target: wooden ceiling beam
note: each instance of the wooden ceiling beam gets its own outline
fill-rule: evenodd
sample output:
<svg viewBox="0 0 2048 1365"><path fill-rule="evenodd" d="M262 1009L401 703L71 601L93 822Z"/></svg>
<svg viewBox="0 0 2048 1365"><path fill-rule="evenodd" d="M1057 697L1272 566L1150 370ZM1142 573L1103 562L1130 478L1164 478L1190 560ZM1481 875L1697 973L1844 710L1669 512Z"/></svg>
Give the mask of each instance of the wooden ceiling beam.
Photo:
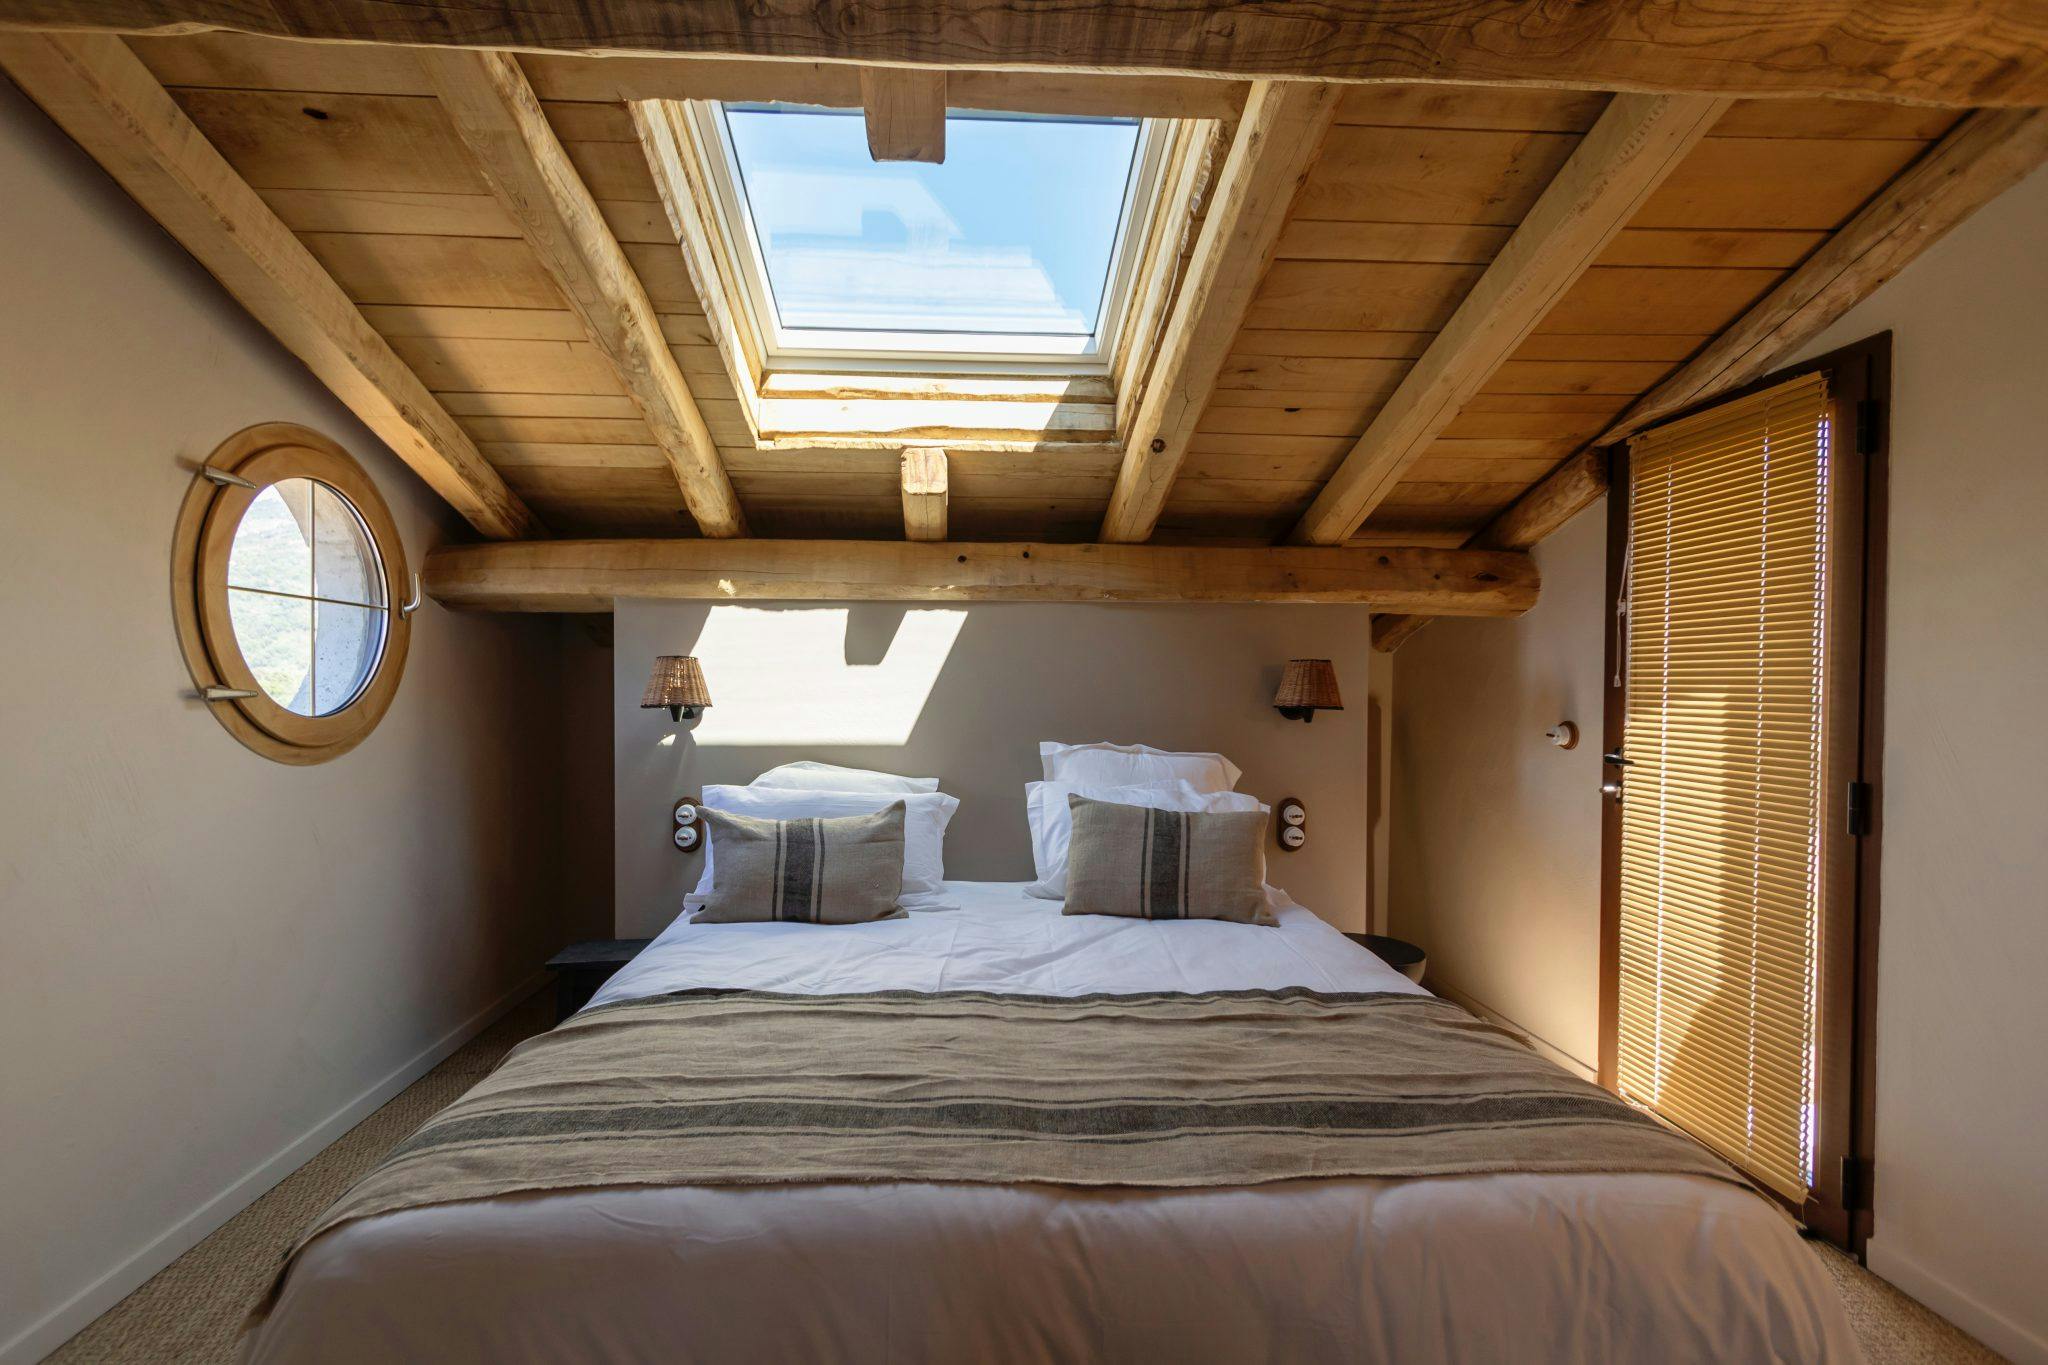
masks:
<svg viewBox="0 0 2048 1365"><path fill-rule="evenodd" d="M1077 116L1234 119L1242 107L1248 82L1184 75L958 69L947 72L947 104L965 109ZM588 89L583 98L750 101L777 101L840 108L862 107L862 74L891 69L843 63L805 63L733 58L616 57L548 57L552 75L559 84L569 62L579 63L578 84Z"/></svg>
<svg viewBox="0 0 2048 1365"><path fill-rule="evenodd" d="M645 419L702 534L716 538L745 536L748 526L718 450L664 334L649 296L544 114L515 57L503 52L440 51L419 54L441 102L489 185L578 316L588 336Z"/></svg>
<svg viewBox="0 0 2048 1365"><path fill-rule="evenodd" d="M1532 560L1522 554L1410 548L1180 547L1129 545L885 541L685 540L589 540L444 547L428 554L423 571L427 593L446 606L504 611L607 612L618 598L708 600L1348 603L1435 614L1513 616L1535 604L1540 582Z"/></svg>
<svg viewBox="0 0 2048 1365"><path fill-rule="evenodd" d="M947 73L941 69L862 67L858 75L870 157L877 162L907 161L939 164L945 161L947 93Z"/></svg>
<svg viewBox="0 0 2048 1365"><path fill-rule="evenodd" d="M2048 16L2034 0L1829 0L1791 8L1779 0L1670 0L1666 3L1556 5L1524 0L1453 0L1427 5L1339 5L1302 0L1219 6L1204 0L1161 0L1039 7L988 0L862 0L861 4L820 5L811 0L765 0L749 5L676 4L671 0L544 0L394 5L388 0L276 0L227 7L216 0L0 0L0 26L138 33L229 31L304 39L521 50L762 57L870 63L1146 71L1330 81L1417 81L1728 95L1843 96L1963 107L2048 104Z"/></svg>
<svg viewBox="0 0 2048 1365"><path fill-rule="evenodd" d="M1152 534L1232 345L1271 262L1296 192L1312 167L1336 109L1340 87L1312 83L1260 82L1253 86L1217 180L1183 280L1171 307L1150 373L1126 433L1122 463L1100 534L1105 543L1141 543Z"/></svg>
<svg viewBox="0 0 2048 1365"><path fill-rule="evenodd" d="M1539 543L1608 490L1605 449L1656 423L1763 377L1795 354L1975 211L2048 160L2048 110L1989 110L1970 114L1815 251L1804 263L1675 374L1632 406L1617 423L1467 541L1467 548L1525 550ZM1390 653L1428 623L1427 615L1376 615L1372 631L1375 649Z"/></svg>
<svg viewBox="0 0 2048 1365"><path fill-rule="evenodd" d="M1609 487L1608 460L1605 450L1589 447L1570 458L1465 542L1466 550L1528 551L1605 494ZM1376 650L1389 654L1429 623L1431 616L1415 614L1376 614L1372 623L1372 643Z"/></svg>
<svg viewBox="0 0 2048 1365"><path fill-rule="evenodd" d="M948 525L949 482L948 473L949 458L945 450L934 448L908 448L901 456L901 485L905 538L912 541L937 542L946 540Z"/></svg>
<svg viewBox="0 0 2048 1365"><path fill-rule="evenodd" d="M233 297L481 534L499 539L543 535L545 528L479 452L473 442L301 243L225 160L119 38L92 34L0 34L0 67L226 288Z"/></svg>
<svg viewBox="0 0 2048 1365"><path fill-rule="evenodd" d="M1747 313L1719 335L1681 369L1632 405L1596 444L1614 444L1658 422L1760 378L1816 337L1973 213L2048 160L2048 110L1985 110L1970 115L1890 184Z"/></svg>
<svg viewBox="0 0 2048 1365"><path fill-rule="evenodd" d="M1729 102L1712 96L1617 95L1552 180L1512 236L1325 484L1291 536L1300 544L1343 544L1357 531L1529 335L1727 109Z"/></svg>

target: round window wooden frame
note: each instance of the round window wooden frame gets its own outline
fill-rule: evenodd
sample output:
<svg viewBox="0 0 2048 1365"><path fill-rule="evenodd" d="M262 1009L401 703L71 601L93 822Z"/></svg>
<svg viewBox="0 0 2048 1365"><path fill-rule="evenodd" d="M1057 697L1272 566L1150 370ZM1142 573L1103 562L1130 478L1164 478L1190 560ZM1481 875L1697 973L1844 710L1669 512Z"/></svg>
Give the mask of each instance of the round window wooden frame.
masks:
<svg viewBox="0 0 2048 1365"><path fill-rule="evenodd" d="M215 483L203 473L196 476L181 506L173 541L173 604L178 640L197 689L218 686L255 694L206 704L207 709L242 744L268 759L297 766L324 762L351 751L376 727L396 695L409 649L410 620L401 610L410 580L401 536L388 508L363 468L339 444L307 428L286 422L252 426L227 438L203 461L203 467L231 473L256 487ZM244 512L265 487L296 477L328 484L353 505L382 562L387 618L382 653L371 676L351 702L326 716L300 716L265 694L243 656L228 617L226 576L230 547Z"/></svg>

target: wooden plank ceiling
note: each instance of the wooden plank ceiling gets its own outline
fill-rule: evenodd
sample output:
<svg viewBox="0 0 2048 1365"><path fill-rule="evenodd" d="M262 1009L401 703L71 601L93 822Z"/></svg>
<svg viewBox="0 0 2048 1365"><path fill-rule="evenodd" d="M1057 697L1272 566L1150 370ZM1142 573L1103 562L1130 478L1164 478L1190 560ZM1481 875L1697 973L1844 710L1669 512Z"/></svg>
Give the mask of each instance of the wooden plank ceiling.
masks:
<svg viewBox="0 0 2048 1365"><path fill-rule="evenodd" d="M1605 94L1364 86L1348 93L1321 158L1296 204L1276 260L1239 338L1160 527L1161 533L1285 536L1607 105ZM1953 124L1953 113L1868 103L1739 102L1690 153L1368 519L1356 539L1379 543L1460 544L1740 315Z"/></svg>
<svg viewBox="0 0 2048 1365"><path fill-rule="evenodd" d="M201 34L126 40L194 123L325 268L527 504L556 534L660 537L698 534L664 447L465 146L414 51ZM1165 543L1281 541L1609 104L1606 93L1395 85L1347 87L1202 412L1152 538ZM1457 546L1589 441L1757 301L1956 123L1956 111L1846 101L1752 100L1730 106L1362 524L1353 543ZM641 283L756 536L900 539L904 533L900 451L756 449L610 69L629 60L530 55L519 59L554 133ZM950 449L948 531L954 539L1094 540L1121 462L1115 443L1079 440L1020 452ZM792 66L792 82L814 79L820 67Z"/></svg>

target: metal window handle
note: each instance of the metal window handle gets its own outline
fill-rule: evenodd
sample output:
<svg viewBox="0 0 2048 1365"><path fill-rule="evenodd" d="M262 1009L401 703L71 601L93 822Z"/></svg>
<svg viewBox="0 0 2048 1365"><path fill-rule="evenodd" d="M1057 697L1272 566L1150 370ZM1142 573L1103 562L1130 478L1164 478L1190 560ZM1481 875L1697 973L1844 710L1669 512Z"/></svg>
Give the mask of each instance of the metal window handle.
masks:
<svg viewBox="0 0 2048 1365"><path fill-rule="evenodd" d="M411 597L399 606L398 611L401 618L408 618L423 606L423 595L421 575L414 571L411 575Z"/></svg>
<svg viewBox="0 0 2048 1365"><path fill-rule="evenodd" d="M217 466L207 465L200 468L199 472L202 477L219 486L226 487L235 487L247 490L257 490L260 486L244 477Z"/></svg>

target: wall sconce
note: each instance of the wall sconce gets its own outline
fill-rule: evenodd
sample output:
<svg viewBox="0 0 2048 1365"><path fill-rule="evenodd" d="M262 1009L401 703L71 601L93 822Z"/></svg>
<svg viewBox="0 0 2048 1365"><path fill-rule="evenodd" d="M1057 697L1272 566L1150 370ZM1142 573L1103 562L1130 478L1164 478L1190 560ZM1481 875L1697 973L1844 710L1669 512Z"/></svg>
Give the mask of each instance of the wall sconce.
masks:
<svg viewBox="0 0 2048 1365"><path fill-rule="evenodd" d="M697 719L703 709L712 704L705 678L697 659L689 656L658 656L641 703L643 709L667 707L673 720Z"/></svg>
<svg viewBox="0 0 2048 1365"><path fill-rule="evenodd" d="M1342 710L1343 706L1333 665L1329 659L1295 659L1287 662L1273 702L1274 707L1284 717L1310 723L1316 710Z"/></svg>

